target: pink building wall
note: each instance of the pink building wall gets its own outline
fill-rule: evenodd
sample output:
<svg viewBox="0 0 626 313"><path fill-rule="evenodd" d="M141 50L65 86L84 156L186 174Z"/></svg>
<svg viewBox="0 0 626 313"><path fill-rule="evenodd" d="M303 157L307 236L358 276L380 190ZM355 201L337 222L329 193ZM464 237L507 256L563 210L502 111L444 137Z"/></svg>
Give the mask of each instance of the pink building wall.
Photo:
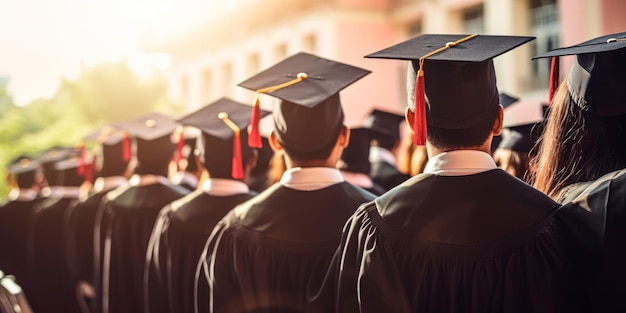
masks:
<svg viewBox="0 0 626 313"><path fill-rule="evenodd" d="M602 30L604 34L608 34L622 32L626 32L626 19L623 14L626 13L626 1L622 0L604 0L601 4L601 14Z"/></svg>
<svg viewBox="0 0 626 313"><path fill-rule="evenodd" d="M342 100L347 113L346 120L348 124L356 123L363 119L369 111L374 107L385 109L396 112L402 112L406 100L401 97L397 86L404 86L404 79L399 70L403 62L394 60L379 60L363 58L368 54L380 50L398 42L398 37L394 28L388 23L373 21L351 21L347 20L338 22L335 29L336 47L336 59L345 61L373 72L342 92Z"/></svg>

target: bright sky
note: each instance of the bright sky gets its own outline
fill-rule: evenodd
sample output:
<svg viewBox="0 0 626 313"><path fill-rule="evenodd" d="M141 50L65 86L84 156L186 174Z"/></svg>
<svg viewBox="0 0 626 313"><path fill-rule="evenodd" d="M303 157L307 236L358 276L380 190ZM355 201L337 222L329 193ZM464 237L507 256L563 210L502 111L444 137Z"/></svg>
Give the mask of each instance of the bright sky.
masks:
<svg viewBox="0 0 626 313"><path fill-rule="evenodd" d="M0 76L10 76L9 91L18 105L23 105L37 98L53 96L61 77L76 78L80 71L81 66L89 67L99 62L119 60L136 52L142 48L142 43L173 36L181 31L199 23L208 16L212 0L0 0Z"/></svg>

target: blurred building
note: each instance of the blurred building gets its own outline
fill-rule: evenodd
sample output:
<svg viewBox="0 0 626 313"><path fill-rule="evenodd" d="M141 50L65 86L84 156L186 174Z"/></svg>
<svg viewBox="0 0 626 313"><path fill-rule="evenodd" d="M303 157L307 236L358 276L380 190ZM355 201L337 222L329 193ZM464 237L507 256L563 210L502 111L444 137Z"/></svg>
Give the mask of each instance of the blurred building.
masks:
<svg viewBox="0 0 626 313"><path fill-rule="evenodd" d="M536 36L537 40L495 59L500 90L520 97L525 101L546 101L549 72L549 60L530 61L531 56L560 46L573 44L604 34L626 31L626 20L618 16L626 10L626 1L618 0L291 0L250 0L220 1L214 0L205 25L153 47L172 56L172 66L164 73L168 83L168 91L172 100L185 103L190 110L224 96L245 102L252 101L252 92L236 86L239 82L290 55L303 51L366 68L374 72L341 93L349 124L358 121L374 106L402 113L406 103L405 87L406 61L363 59L365 55L422 33L469 33ZM263 100L263 107L270 108L274 100L266 96ZM561 69L564 74L572 61L566 59Z"/></svg>

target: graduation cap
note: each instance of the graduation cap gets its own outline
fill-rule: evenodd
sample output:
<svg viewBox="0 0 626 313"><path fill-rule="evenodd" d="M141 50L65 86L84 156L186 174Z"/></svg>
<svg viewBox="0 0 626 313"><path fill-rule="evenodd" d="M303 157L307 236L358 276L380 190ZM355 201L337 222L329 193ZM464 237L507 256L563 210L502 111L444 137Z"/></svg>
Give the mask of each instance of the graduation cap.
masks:
<svg viewBox="0 0 626 313"><path fill-rule="evenodd" d="M379 146L387 148L392 148L400 138L400 123L404 120L404 116L390 112L374 109L370 113L366 119L363 127L370 129L372 138L376 140Z"/></svg>
<svg viewBox="0 0 626 313"><path fill-rule="evenodd" d="M33 185L35 181L36 173L41 169L41 165L38 161L31 158L25 155L21 155L16 158L10 162L7 169L17 183L18 187L23 188L27 188Z"/></svg>
<svg viewBox="0 0 626 313"><path fill-rule="evenodd" d="M255 111L259 106L258 97L261 92L282 100L279 109L274 111L275 132L280 142L288 147L303 152L314 151L328 144L338 132L343 124L343 113L340 101L339 92L361 78L370 73L370 71L346 64L323 58L307 53L297 53L239 84L239 86L255 91ZM258 133L258 121L260 117L257 113L253 113L251 122L250 145L257 148L260 140Z"/></svg>
<svg viewBox="0 0 626 313"><path fill-rule="evenodd" d="M371 165L369 159L369 153L371 141L371 136L372 132L367 128L352 128L350 134L350 140L348 146L343 150L341 158L343 164L340 170L365 174L369 176Z"/></svg>
<svg viewBox="0 0 626 313"><path fill-rule="evenodd" d="M78 155L73 155L68 158L64 160L54 163L54 169L57 173L58 181L62 186L79 186L85 182L85 177L80 173L79 168L81 165L79 160Z"/></svg>
<svg viewBox="0 0 626 313"><path fill-rule="evenodd" d="M568 91L571 97L581 110L595 116L613 116L626 114L626 106L623 102L623 89L626 84L626 32L602 36L576 45L556 49L533 57L533 59L550 57L554 60L561 56L570 55L576 55L576 62L572 65L567 78ZM551 86L550 91L551 98L554 91ZM557 75L558 71L552 74L552 76Z"/></svg>
<svg viewBox="0 0 626 313"><path fill-rule="evenodd" d="M201 130L205 138L206 146L204 147L205 163L215 162L220 163L228 154L223 152L225 148L232 150L232 157L229 159L230 165L224 164L231 168L231 176L235 179L243 179L243 174L242 151L241 138L250 123L252 113L249 106L232 100L227 98L222 98L178 120L181 124L195 127ZM260 110L259 112L260 116L264 116L270 113L266 111ZM244 145L243 148L249 154L250 148Z"/></svg>
<svg viewBox="0 0 626 313"><path fill-rule="evenodd" d="M426 115L431 126L447 129L461 129L470 127L479 123L499 104L499 95L496 85L496 78L492 58L493 58L534 39L534 37L480 35L443 35L427 34L416 37L366 56L368 58L377 58L410 60L416 75L416 82L406 82L415 92L414 108L409 105L415 114L414 132L415 144L424 145L426 141Z"/></svg>
<svg viewBox="0 0 626 313"><path fill-rule="evenodd" d="M171 158L171 154L175 148L172 138L179 125L176 120L170 117L156 112L152 112L132 119L117 123L116 126L134 138L136 143L136 157L139 163L139 167L145 168L148 164L160 166L160 161L166 158Z"/></svg>
<svg viewBox="0 0 626 313"><path fill-rule="evenodd" d="M54 146L49 148L40 154L36 159L41 165L45 175L47 182L53 184L57 184L58 178L57 173L55 169L55 163L64 160L68 158L72 155L76 155L78 153L76 149L67 147L58 146Z"/></svg>
<svg viewBox="0 0 626 313"><path fill-rule="evenodd" d="M505 109L511 105L519 101L519 98L512 96L503 92L502 91L499 95L500 103L503 107Z"/></svg>

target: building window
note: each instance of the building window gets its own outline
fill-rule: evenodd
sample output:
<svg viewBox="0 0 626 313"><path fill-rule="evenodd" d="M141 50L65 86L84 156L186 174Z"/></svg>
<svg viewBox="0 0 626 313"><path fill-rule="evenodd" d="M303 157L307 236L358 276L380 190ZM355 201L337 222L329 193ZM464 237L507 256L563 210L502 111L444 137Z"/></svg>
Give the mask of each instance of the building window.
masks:
<svg viewBox="0 0 626 313"><path fill-rule="evenodd" d="M483 4L476 6L466 9L462 13L462 18L463 28L464 32L471 34L475 34L484 33L485 31L484 15Z"/></svg>
<svg viewBox="0 0 626 313"><path fill-rule="evenodd" d="M227 97L231 97L232 95L233 76L232 69L232 65L229 63L227 63L222 66L221 73L221 81L222 85L221 86L222 94Z"/></svg>
<svg viewBox="0 0 626 313"><path fill-rule="evenodd" d="M201 89L202 99L201 99L203 102L211 100L211 96L213 92L213 80L212 73L210 69L205 69L202 73L201 80L202 78L201 85Z"/></svg>
<svg viewBox="0 0 626 313"><path fill-rule="evenodd" d="M278 45L274 48L274 52L273 57L274 59L274 63L278 62L286 58L288 52L287 45L283 43Z"/></svg>
<svg viewBox="0 0 626 313"><path fill-rule="evenodd" d="M255 53L249 55L246 60L246 67L245 72L246 70L246 76L249 77L255 74L259 71L260 65L260 59L259 54Z"/></svg>
<svg viewBox="0 0 626 313"><path fill-rule="evenodd" d="M308 34L310 35L306 35L303 39L303 51L311 53L315 53L315 52L317 48L317 36L314 34Z"/></svg>
<svg viewBox="0 0 626 313"><path fill-rule="evenodd" d="M189 97L189 80L188 76L184 75L182 76L181 76L179 85L180 91L179 89L180 100L183 104L188 105Z"/></svg>
<svg viewBox="0 0 626 313"><path fill-rule="evenodd" d="M409 24L407 30L408 32L408 36L411 38L422 34L422 23L421 19L416 21Z"/></svg>
<svg viewBox="0 0 626 313"><path fill-rule="evenodd" d="M530 15L531 35L537 38L531 42L533 55L541 54L558 47L560 38L559 39L560 26L558 20L557 0L531 0L530 4ZM531 62L532 70L531 89L545 89L548 85L550 69L550 58L540 59Z"/></svg>

